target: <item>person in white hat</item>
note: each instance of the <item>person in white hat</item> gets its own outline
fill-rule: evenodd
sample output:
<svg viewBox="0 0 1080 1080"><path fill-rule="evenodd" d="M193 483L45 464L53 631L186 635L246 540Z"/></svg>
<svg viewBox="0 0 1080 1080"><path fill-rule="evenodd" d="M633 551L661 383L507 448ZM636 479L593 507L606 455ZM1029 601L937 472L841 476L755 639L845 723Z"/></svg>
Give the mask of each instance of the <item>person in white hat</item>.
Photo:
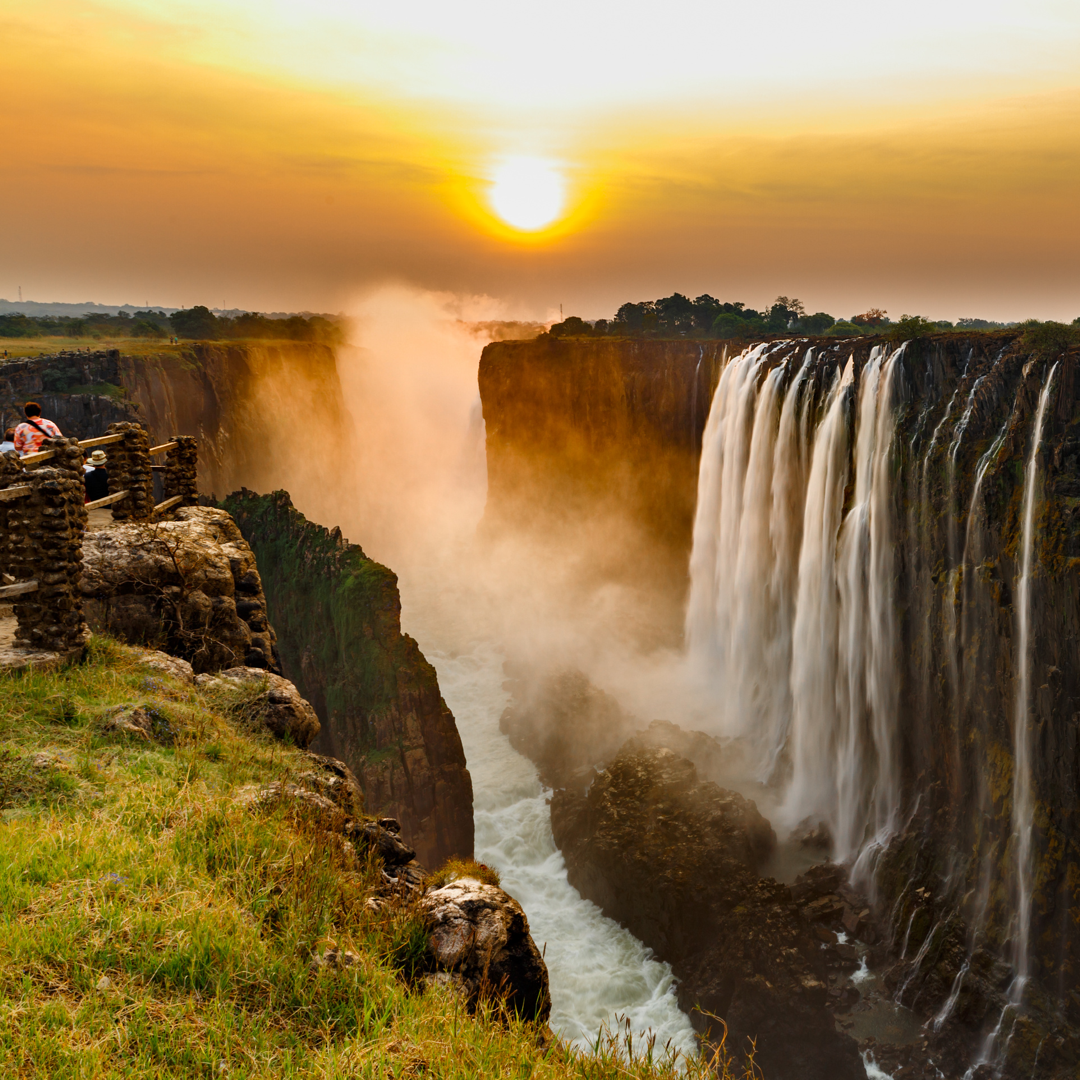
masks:
<svg viewBox="0 0 1080 1080"><path fill-rule="evenodd" d="M107 456L101 449L95 449L91 454L87 463L89 469L84 476L86 492L86 502L93 502L108 495L108 485Z"/></svg>

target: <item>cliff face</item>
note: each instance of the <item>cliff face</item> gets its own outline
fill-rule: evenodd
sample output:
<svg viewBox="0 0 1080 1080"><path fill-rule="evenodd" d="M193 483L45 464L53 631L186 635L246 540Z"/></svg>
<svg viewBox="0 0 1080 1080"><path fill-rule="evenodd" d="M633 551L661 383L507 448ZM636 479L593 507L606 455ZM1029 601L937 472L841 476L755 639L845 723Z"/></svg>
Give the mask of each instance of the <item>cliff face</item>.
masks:
<svg viewBox="0 0 1080 1080"><path fill-rule="evenodd" d="M307 520L294 509L285 491L262 497L241 489L224 502L257 557L284 671L313 705L324 726L314 748L345 761L360 779L369 811L396 818L423 864L433 868L452 856L471 857L473 849L472 784L454 719L440 695L435 671L424 658L414 640L400 631L400 603L395 574L364 556L360 548L343 540L339 529L329 531Z"/></svg>
<svg viewBox="0 0 1080 1080"><path fill-rule="evenodd" d="M896 636L883 665L896 695L884 733L872 727L872 703L855 719L852 738L869 746L864 768L881 771L874 739L895 745L896 814L886 852L874 853L874 802L854 844L866 852L879 914L890 929L894 984L904 1003L933 1018L961 1061L983 1055L1006 1075L1066 1075L1073 1062L1061 1057L1059 1032L1080 1021L1080 506L1080 409L1076 346L1036 346L1014 332L965 338L949 335L909 342L897 362L891 410L895 425L879 477L890 539L885 585ZM606 515L616 500L664 567L678 602L685 598L701 435L720 364L706 351L697 369L698 344L580 340L489 345L481 369L491 483L487 519L493 524L555 518L571 522L567 535ZM840 558L848 531L839 525L866 494L855 486L859 390L875 341L777 343L750 377L738 446L749 452L755 409L767 383L779 402L797 394L805 452L793 476L804 500L812 447L842 370L851 368L835 419L846 431L837 465L850 479L838 488L837 518L820 557ZM780 743L775 778L782 784L792 768L791 752ZM1029 574L1024 573L1025 495L1031 498ZM644 561L638 569L663 587L657 565ZM739 635L773 632L766 617ZM718 567L720 577L737 573L733 562ZM764 543L772 542L767 500ZM801 572L798 559L789 564L793 584ZM866 561L859 580L876 571ZM1023 993L1024 1009L1009 1003Z"/></svg>
<svg viewBox="0 0 1080 1080"><path fill-rule="evenodd" d="M199 438L199 483L201 492L222 494L246 485L259 491L283 487L302 494L302 508L317 519L334 520L339 499L349 497L348 474L325 475L326 459L352 455L352 423L344 404L333 350L327 345L303 342L194 342L177 350L126 356L115 350L65 354L0 364L0 410L8 423L21 416L21 406L30 397L41 402L45 414L57 422L66 436L83 439L102 435L110 422L133 419L147 426L155 443L166 441L178 433Z"/></svg>
<svg viewBox="0 0 1080 1080"><path fill-rule="evenodd" d="M487 436L488 500L483 527L491 534L523 527L555 544L571 544L586 579L615 582L638 590L667 635L677 637L685 588L701 435L723 357L723 346L715 342L543 338L533 341L495 342L484 348L478 372Z"/></svg>

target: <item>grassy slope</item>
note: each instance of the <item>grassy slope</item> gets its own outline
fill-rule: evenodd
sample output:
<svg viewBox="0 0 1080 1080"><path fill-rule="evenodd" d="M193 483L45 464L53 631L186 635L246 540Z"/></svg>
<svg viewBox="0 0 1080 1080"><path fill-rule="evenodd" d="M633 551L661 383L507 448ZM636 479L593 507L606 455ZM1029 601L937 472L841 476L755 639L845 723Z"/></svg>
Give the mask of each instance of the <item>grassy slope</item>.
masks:
<svg viewBox="0 0 1080 1080"><path fill-rule="evenodd" d="M97 638L86 664L55 673L0 677L0 1075L24 1077L387 1077L391 1076L592 1078L663 1075L641 1063L625 1069L602 1047L598 1058L575 1057L556 1045L544 1050L535 1030L519 1022L469 1016L448 991L407 985L401 964L415 954L417 915L405 908L376 916L363 910L376 871L348 871L336 850L283 813L259 817L235 805L239 787L289 777L305 767L298 752L234 725L235 701L187 686L139 665L137 651ZM176 733L172 747L103 732L108 709L125 702L153 708L161 731ZM355 950L361 962L340 970L311 971L309 957L329 945Z"/></svg>

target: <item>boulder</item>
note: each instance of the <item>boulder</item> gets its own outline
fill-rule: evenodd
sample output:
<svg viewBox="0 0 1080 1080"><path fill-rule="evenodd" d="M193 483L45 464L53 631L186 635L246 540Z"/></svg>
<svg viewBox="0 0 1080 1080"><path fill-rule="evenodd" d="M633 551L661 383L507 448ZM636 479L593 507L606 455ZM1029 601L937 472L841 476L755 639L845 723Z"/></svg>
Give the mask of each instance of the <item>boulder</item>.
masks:
<svg viewBox="0 0 1080 1080"><path fill-rule="evenodd" d="M280 672L275 634L267 619L265 599L254 556L229 514L213 507L185 507L176 511L174 520L117 523L85 534L83 546L83 573L80 584L85 616L92 629L115 635L128 643L161 646L170 654L187 660L198 673L242 665Z"/></svg>
<svg viewBox="0 0 1080 1080"><path fill-rule="evenodd" d="M246 667L226 669L215 676L197 676L196 683L203 687L232 686L238 688L254 684L262 687L262 692L243 703L242 714L245 721L252 726L264 729L279 739L287 739L300 748L306 748L320 731L320 724L313 708L299 693L293 683L279 675L261 669Z"/></svg>
<svg viewBox="0 0 1080 1080"><path fill-rule="evenodd" d="M158 650L145 649L140 651L139 662L140 666L149 668L156 672L166 675L186 684L194 684L194 672L191 664L187 661Z"/></svg>
<svg viewBox="0 0 1080 1080"><path fill-rule="evenodd" d="M462 877L425 894L421 903L429 928L429 952L438 968L459 978L472 1003L487 995L501 998L517 1015L545 1024L551 1012L547 966L530 935L527 919L519 904L500 888L469 877Z"/></svg>

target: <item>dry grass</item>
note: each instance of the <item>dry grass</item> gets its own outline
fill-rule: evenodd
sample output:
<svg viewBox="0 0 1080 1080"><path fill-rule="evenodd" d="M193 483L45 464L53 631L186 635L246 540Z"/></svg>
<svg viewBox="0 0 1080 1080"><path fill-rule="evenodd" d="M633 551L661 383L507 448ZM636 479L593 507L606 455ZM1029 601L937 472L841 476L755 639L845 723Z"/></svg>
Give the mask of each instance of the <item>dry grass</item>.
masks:
<svg viewBox="0 0 1080 1080"><path fill-rule="evenodd" d="M363 908L376 874L344 863L342 852L281 811L259 817L236 803L237 790L246 784L291 778L305 767L295 751L235 726L225 702L139 666L137 652L97 638L86 663L58 673L0 676L0 1075L6 1077L230 1077L534 1077L554 1080L717 1075L708 1061L676 1062L655 1046L633 1045L628 1059L624 1031L600 1033L593 1055L575 1055L527 1023L494 1013L489 1005L472 1017L454 994L407 977L419 938L416 912L403 907L376 916ZM123 703L152 708L171 728L171 746L105 733L107 713ZM330 947L352 950L361 959L353 965L313 967L310 960Z"/></svg>

